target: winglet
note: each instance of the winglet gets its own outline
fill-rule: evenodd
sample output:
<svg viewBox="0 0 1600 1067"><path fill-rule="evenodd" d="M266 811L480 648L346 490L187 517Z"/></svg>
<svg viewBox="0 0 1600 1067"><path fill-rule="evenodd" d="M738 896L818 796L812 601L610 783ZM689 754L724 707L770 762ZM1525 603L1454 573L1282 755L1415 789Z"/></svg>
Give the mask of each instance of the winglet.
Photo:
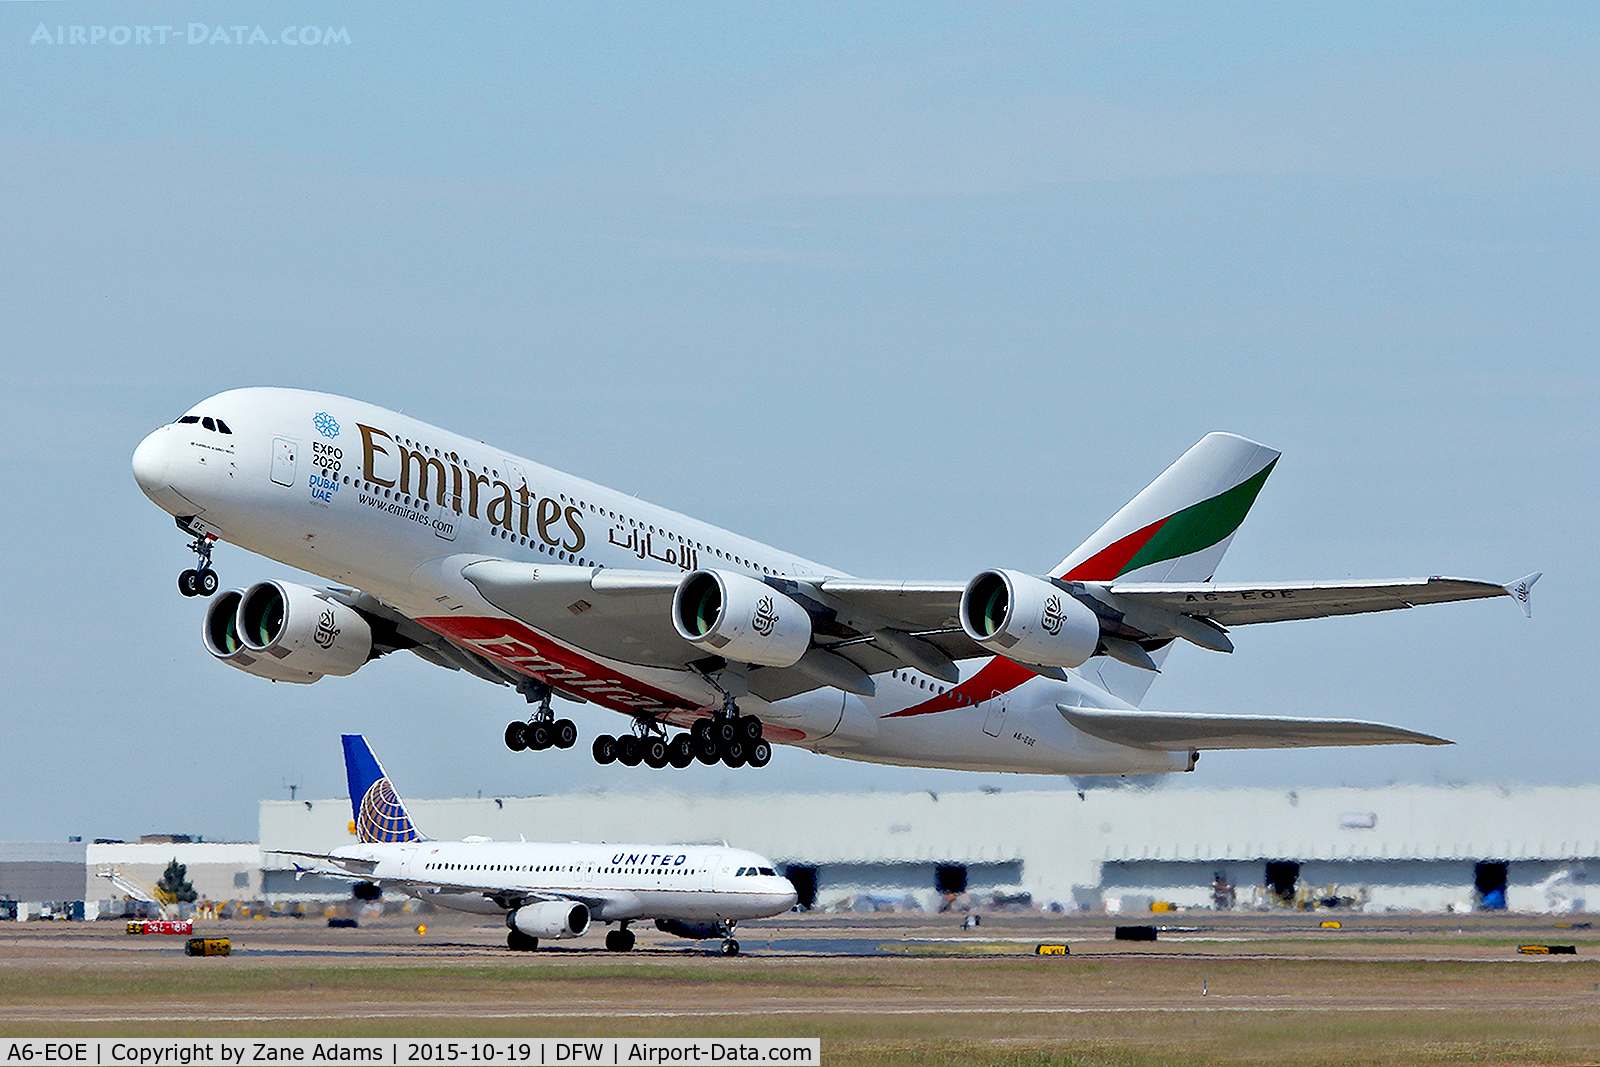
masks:
<svg viewBox="0 0 1600 1067"><path fill-rule="evenodd" d="M1503 587L1507 593L1517 601L1525 616L1531 618L1531 588L1542 575L1542 572L1535 572Z"/></svg>

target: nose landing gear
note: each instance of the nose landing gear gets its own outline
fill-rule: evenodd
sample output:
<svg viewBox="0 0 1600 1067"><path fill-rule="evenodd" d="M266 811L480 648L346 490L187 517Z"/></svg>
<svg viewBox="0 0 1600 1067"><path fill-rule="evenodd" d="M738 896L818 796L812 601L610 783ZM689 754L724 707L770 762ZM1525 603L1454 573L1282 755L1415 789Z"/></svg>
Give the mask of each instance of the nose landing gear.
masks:
<svg viewBox="0 0 1600 1067"><path fill-rule="evenodd" d="M182 571L178 578L178 589L184 597L204 596L209 597L218 590L219 580L211 561L212 549L216 541L215 534L197 534L194 541L187 547L198 555L197 567Z"/></svg>

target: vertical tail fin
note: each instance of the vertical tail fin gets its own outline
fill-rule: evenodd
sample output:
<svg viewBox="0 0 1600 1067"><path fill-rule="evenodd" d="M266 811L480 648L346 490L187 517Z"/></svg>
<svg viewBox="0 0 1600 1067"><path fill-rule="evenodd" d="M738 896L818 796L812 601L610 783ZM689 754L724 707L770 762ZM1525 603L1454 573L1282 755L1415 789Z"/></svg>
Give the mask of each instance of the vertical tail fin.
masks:
<svg viewBox="0 0 1600 1067"><path fill-rule="evenodd" d="M1210 433L1200 440L1054 569L1051 574L1071 580L1108 581L1119 578L1146 581L1208 581L1280 454L1256 442L1228 433Z"/></svg>
<svg viewBox="0 0 1600 1067"><path fill-rule="evenodd" d="M342 735L346 768L353 814L358 840L363 843L382 842L409 842L421 839L400 799L379 764L363 735Z"/></svg>
<svg viewBox="0 0 1600 1067"><path fill-rule="evenodd" d="M1226 433L1211 433L1201 439L1055 568L1051 573L1070 580L1107 582L1117 579L1152 581L1209 581L1280 454L1252 440ZM1131 704L1139 705L1155 676L1153 672L1101 657L1081 669L1094 672L1106 690ZM1158 667L1166 657L1168 647L1150 653Z"/></svg>

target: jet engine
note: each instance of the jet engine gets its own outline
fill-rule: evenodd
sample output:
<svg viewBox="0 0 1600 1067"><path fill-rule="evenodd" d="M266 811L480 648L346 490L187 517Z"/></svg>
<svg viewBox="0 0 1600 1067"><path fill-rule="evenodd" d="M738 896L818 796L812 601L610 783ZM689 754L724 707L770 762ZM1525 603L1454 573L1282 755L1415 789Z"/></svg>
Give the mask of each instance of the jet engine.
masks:
<svg viewBox="0 0 1600 1067"><path fill-rule="evenodd" d="M323 675L285 666L277 660L246 648L239 634L238 623L238 609L244 590L233 589L216 595L207 607L202 630L205 647L218 660L254 675L276 681L311 683Z"/></svg>
<svg viewBox="0 0 1600 1067"><path fill-rule="evenodd" d="M960 602L959 619L965 634L985 649L1021 663L1060 667L1077 667L1089 659L1096 651L1100 637L1100 622L1094 611L1053 584L1041 578L1010 570L990 570L979 574L968 583Z"/></svg>
<svg viewBox="0 0 1600 1067"><path fill-rule="evenodd" d="M655 919L655 925L658 930L683 938L701 940L726 937L726 929L722 924L714 921L689 921L677 919Z"/></svg>
<svg viewBox="0 0 1600 1067"><path fill-rule="evenodd" d="M679 635L694 645L731 661L786 668L798 662L811 645L811 616L799 602L760 581L738 573L704 569L687 575L673 594L672 622Z"/></svg>
<svg viewBox="0 0 1600 1067"><path fill-rule="evenodd" d="M317 590L290 582L261 582L246 591L231 590L217 595L208 606L203 628L205 646L218 659L253 674L275 680L310 684L328 674L344 676L354 672L372 656L372 630L362 614Z"/></svg>
<svg viewBox="0 0 1600 1067"><path fill-rule="evenodd" d="M577 902L555 900L522 905L508 913L506 919L507 927L531 937L560 939L580 936L586 932L590 924L590 913L587 905Z"/></svg>

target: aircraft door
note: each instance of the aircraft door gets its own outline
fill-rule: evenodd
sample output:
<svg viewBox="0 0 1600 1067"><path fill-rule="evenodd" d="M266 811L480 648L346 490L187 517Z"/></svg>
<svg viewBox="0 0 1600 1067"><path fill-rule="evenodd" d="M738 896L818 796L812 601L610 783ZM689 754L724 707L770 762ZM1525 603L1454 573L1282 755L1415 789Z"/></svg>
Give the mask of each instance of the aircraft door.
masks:
<svg viewBox="0 0 1600 1067"><path fill-rule="evenodd" d="M297 442L283 437L275 437L273 443L271 471L271 479L274 483L288 487L295 485L298 448Z"/></svg>
<svg viewBox="0 0 1600 1067"><path fill-rule="evenodd" d="M983 725L983 732L992 737L999 737L1004 727L1004 722L1006 711L1006 694L999 692L994 692L988 702L989 707Z"/></svg>
<svg viewBox="0 0 1600 1067"><path fill-rule="evenodd" d="M699 888L703 891L713 891L715 884L715 878L717 871L721 864L721 854L717 852L707 854L704 859L700 877Z"/></svg>

